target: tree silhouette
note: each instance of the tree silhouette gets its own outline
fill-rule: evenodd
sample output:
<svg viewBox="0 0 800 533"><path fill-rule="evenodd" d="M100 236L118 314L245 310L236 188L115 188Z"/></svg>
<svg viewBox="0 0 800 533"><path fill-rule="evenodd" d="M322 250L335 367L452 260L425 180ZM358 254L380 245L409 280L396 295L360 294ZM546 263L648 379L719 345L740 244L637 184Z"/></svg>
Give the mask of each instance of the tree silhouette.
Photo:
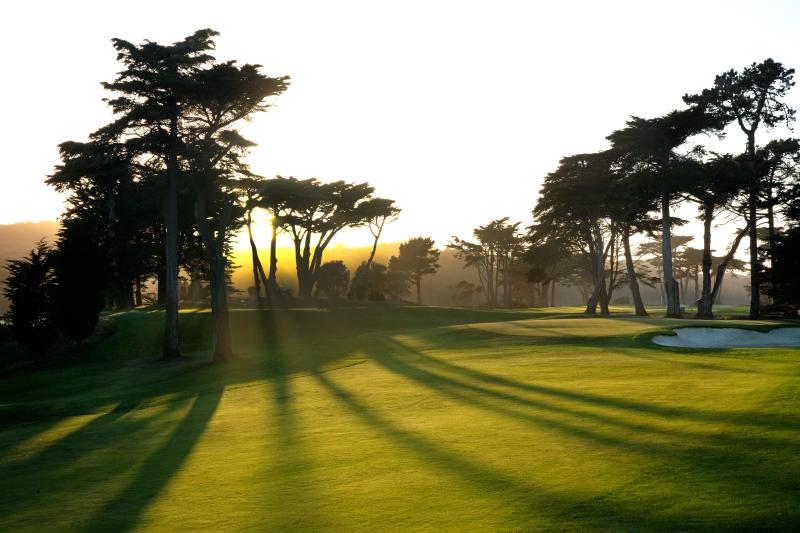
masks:
<svg viewBox="0 0 800 533"><path fill-rule="evenodd" d="M283 217L289 215L289 207L292 202L296 202L296 198L299 191L297 180L292 177L288 178L278 177L265 180L261 188L261 196L257 206L266 210L271 214L271 225L269 271L266 282L267 292L271 305L278 305L281 295L277 281L277 235L283 224Z"/></svg>
<svg viewBox="0 0 800 533"><path fill-rule="evenodd" d="M760 274L761 266L758 255L758 201L765 176L765 168L756 161L756 133L761 125L769 130L781 123L789 125L795 120L795 110L788 106L783 100L793 84L794 69L787 68L769 57L760 63L754 63L740 71L730 70L717 76L712 87L694 95L684 95L684 101L696 108L705 108L729 121L735 121L748 140L745 153L748 161L748 188L746 197L747 215L749 233L751 290L750 319L760 318Z"/></svg>
<svg viewBox="0 0 800 533"><path fill-rule="evenodd" d="M488 306L493 308L498 306L498 295L501 278L501 274L505 272L504 286L507 303L510 303L511 271L511 265L516 255L523 250L523 238L518 233L519 223L509 224L508 217L494 220L485 225L475 228L473 232L476 242L467 241L454 236L446 246L455 251L457 258L465 261L465 267L475 267L478 273L480 283Z"/></svg>
<svg viewBox="0 0 800 533"><path fill-rule="evenodd" d="M450 293L450 297L454 305L461 307L470 307L472 304L474 295L482 290L474 284L465 280L462 280L452 285L448 286L448 290Z"/></svg>
<svg viewBox="0 0 800 533"><path fill-rule="evenodd" d="M3 294L9 299L9 316L14 337L22 347L36 357L44 355L53 345L57 337L57 332L53 310L53 303L55 283L50 260L50 252L46 243L41 239L27 256L21 259L8 261L5 267L9 273L8 277L4 282Z"/></svg>
<svg viewBox="0 0 800 533"><path fill-rule="evenodd" d="M225 246L237 219L241 213L236 177L252 177L248 166L241 160L253 143L242 137L235 127L238 122L248 119L253 113L265 111L268 107L267 99L281 94L288 86L288 77L271 78L261 73L257 65L237 65L231 61L212 66L194 73L194 82L188 89L190 95L186 100L187 131L184 144L189 173L195 196L195 222L206 251L210 267L210 284L213 327L213 357L220 362L231 355L230 335L225 274L227 262ZM214 227L210 224L212 217L216 223Z"/></svg>
<svg viewBox="0 0 800 533"><path fill-rule="evenodd" d="M171 45L163 45L150 41L137 45L118 38L111 41L117 52L117 59L125 66L113 82L103 83L104 88L119 95L107 100L117 118L114 122L95 133L94 138L106 140L122 138L131 151L147 158L155 157L164 176L164 204L165 330L163 357L169 359L180 355L178 331L178 184L180 169L179 159L183 141L181 135L185 119L184 114L194 81L194 77L201 68L214 60L207 52L215 48L213 39L218 33L209 29L203 29Z"/></svg>
<svg viewBox="0 0 800 533"><path fill-rule="evenodd" d="M353 275L348 296L348 298L359 300L382 301L386 299L387 292L395 299L407 291L407 276L405 273L393 274L392 279L393 284L391 288L387 287L387 283L389 275L387 266L373 261L368 267L366 261L360 264Z"/></svg>
<svg viewBox="0 0 800 533"><path fill-rule="evenodd" d="M366 262L368 269L374 259L378 243L385 225L397 219L401 211L395 204L393 200L381 198L375 198L361 204L362 215L373 237L373 244L370 255Z"/></svg>
<svg viewBox="0 0 800 533"><path fill-rule="evenodd" d="M244 213L244 221L247 231L251 254L252 267L254 288L259 307L262 307L261 287L263 283L266 289L267 282L263 267L259 257L258 251L252 229L252 214L262 199L262 190L264 186L264 178L259 176L246 176L235 181L235 189L238 194Z"/></svg>
<svg viewBox="0 0 800 533"><path fill-rule="evenodd" d="M711 242L713 221L720 212L729 208L731 203L746 186L747 182L740 160L729 155L716 155L707 161L684 160L683 171L690 179L686 180L683 190L683 197L698 204L699 217L703 224L703 247L700 253L700 269L702 273L702 286L697 303L697 316L701 318L713 318L713 307L716 295L722 282L725 271L720 271L713 285L711 281L711 273L713 260ZM704 155L704 151L696 149L695 154ZM734 241L738 247L740 239ZM729 260L725 265L729 265Z"/></svg>
<svg viewBox="0 0 800 533"><path fill-rule="evenodd" d="M800 269L800 230L797 226L790 228L784 235L778 235L771 240L772 262L766 273L766 279L768 283L767 293L773 298L776 304L787 305L791 307L787 314L793 318L797 317L797 309L800 304L800 278L796 275Z"/></svg>
<svg viewBox="0 0 800 533"><path fill-rule="evenodd" d="M606 262L618 236L617 228L610 216L609 204L615 177L611 167L615 157L610 151L593 154L580 154L562 158L558 168L545 177L538 201L533 212L535 223L531 228L529 237L533 242L550 243L563 249L566 255L579 258L593 286L587 302L585 313L594 314L599 303L603 314L608 314L608 298L606 283Z"/></svg>
<svg viewBox="0 0 800 533"><path fill-rule="evenodd" d="M670 207L681 189L683 177L676 166L682 158L675 150L681 146L692 136L703 133L719 131L724 127L726 118L708 112L702 105L687 110L675 111L653 119L630 117L625 128L614 132L607 137L613 148L628 159L627 166L636 170L639 178L636 185L658 199L661 208L662 268L667 308L666 317L680 317L679 287L673 273L671 235L672 217L670 213Z"/></svg>
<svg viewBox="0 0 800 533"><path fill-rule="evenodd" d="M336 235L343 229L355 227L365 224L365 213L360 206L364 203L368 202L374 189L367 183L348 183L341 181L322 183L315 178L300 180L288 177L285 182L288 201L284 207L284 213L279 220L283 228L289 233L294 246L299 297L304 298L311 298L318 270L322 263L324 251Z"/></svg>
<svg viewBox="0 0 800 533"><path fill-rule="evenodd" d="M74 340L81 341L89 337L95 329L105 302L105 289L111 280L112 276L107 267L110 258L106 220L102 217L97 217L76 206L72 206L61 218L61 226L55 246L51 251L51 261L55 283L52 302L57 328ZM130 300L132 286L128 279L127 295Z"/></svg>
<svg viewBox="0 0 800 533"><path fill-rule="evenodd" d="M398 256L390 258L389 271L397 271L406 273L408 278L416 287L417 304L422 304L421 287L421 280L423 276L435 273L441 267L437 262L441 252L436 249L433 239L428 237L416 237L400 244Z"/></svg>
<svg viewBox="0 0 800 533"><path fill-rule="evenodd" d="M764 177L759 204L765 206L768 227L767 240L770 241L777 236L776 219L777 211L782 211L781 201L786 198L787 194L793 183L797 181L800 168L800 143L796 138L772 140L761 149L757 150L756 159L764 164L764 168L760 170Z"/></svg>
<svg viewBox="0 0 800 533"><path fill-rule="evenodd" d="M624 153L612 152L611 155L614 159L612 165L612 180L606 202L609 216L617 230L622 247L625 264L625 274L630 290L636 316L648 316L641 295L639 283L640 275L636 270L631 247L631 236L643 233L651 237L659 230L659 221L651 217L650 213L657 209L657 200L651 189L637 187L641 182L647 180L647 176L642 176L640 172L648 172L639 168L635 159L628 158Z"/></svg>
<svg viewBox="0 0 800 533"><path fill-rule="evenodd" d="M315 294L319 297L334 299L346 296L350 278L350 273L343 261L338 260L323 263L318 270Z"/></svg>

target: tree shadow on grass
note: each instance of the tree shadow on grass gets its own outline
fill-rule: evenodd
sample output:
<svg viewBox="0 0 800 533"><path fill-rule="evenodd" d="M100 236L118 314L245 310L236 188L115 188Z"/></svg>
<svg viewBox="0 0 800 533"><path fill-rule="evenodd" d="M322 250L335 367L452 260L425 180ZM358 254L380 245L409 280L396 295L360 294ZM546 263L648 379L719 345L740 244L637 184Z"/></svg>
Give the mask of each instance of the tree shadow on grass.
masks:
<svg viewBox="0 0 800 533"><path fill-rule="evenodd" d="M658 512L657 507L645 503L641 505L631 505L619 499L583 499L525 482L509 474L486 467L475 461L447 449L438 443L415 432L402 429L332 380L325 372L313 375L319 384L360 420L402 448L409 450L426 463L476 492L493 498L499 502L498 507L511 507L517 516L548 517L557 527L566 528L575 527L608 530L655 529L676 529L675 517L665 517ZM495 517L496 509L484 517L488 521Z"/></svg>
<svg viewBox="0 0 800 533"><path fill-rule="evenodd" d="M0 426L0 457L3 457L12 450L22 448L28 443L34 440L41 435L45 434L63 420L56 417L51 417L43 420L12 425L6 426Z"/></svg>
<svg viewBox="0 0 800 533"><path fill-rule="evenodd" d="M82 529L86 531L126 531L131 530L152 502L156 499L172 477L178 472L203 434L207 425L215 413L221 398L223 387L219 386L216 392L196 396L188 412L175 428L169 438L153 452L132 477L126 486L99 511Z"/></svg>
<svg viewBox="0 0 800 533"><path fill-rule="evenodd" d="M422 355L417 352L406 351L406 356L387 355L392 351L373 353L372 358L379 364L416 382L458 401L547 429L561 432L586 440L603 444L630 452L656 456L662 454L674 453L674 447L666 444L640 441L641 437L675 438L681 436L688 451L704 446L718 446L721 440L713 434L689 431L684 429L658 427L653 424L627 419L633 413L619 413L611 415L587 409L585 404L578 402L578 406L568 406L553 402L548 399L523 397L507 392L486 387L437 373L408 362L408 355ZM726 436L725 439L756 446L797 446L799 441L772 436L768 438L759 435L755 437L743 436ZM629 432L626 436L622 437L599 431L588 425L585 421Z"/></svg>
<svg viewBox="0 0 800 533"><path fill-rule="evenodd" d="M105 452L118 446L159 419L171 410L175 404L169 404L165 411L146 417L124 418L137 408L137 401L121 401L114 409L95 417L31 454L20 459L7 461L0 468L0 479L14 479L18 482L5 486L4 498L0 500L0 523L11 530L17 519L39 508L58 509L67 498L74 498L98 483L105 483L121 474L126 460Z"/></svg>
<svg viewBox="0 0 800 533"><path fill-rule="evenodd" d="M92 435L106 431L116 422L137 407L138 400L126 399L121 401L112 409L77 427L30 456L24 459L23 463L40 463L47 464L51 468L55 468L60 463L66 463L76 456L88 454L102 448L105 444L89 437ZM61 418L51 417L45 422L53 424L62 420Z"/></svg>
<svg viewBox="0 0 800 533"><path fill-rule="evenodd" d="M625 419L631 414L655 414L665 419L682 420L684 410L572 392L526 384L451 364L406 348L402 345L369 352L373 360L388 369L459 402L517 420L628 454L634 453L663 466L663 470L656 468L649 474L669 485L679 481L674 477L677 472L710 491L715 491L728 502L740 501L755 491L768 498L769 503L777 505L776 511L782 512L800 505L800 495L794 458L800 451L800 443L795 426L778 416L769 421L768 429L781 429L792 431L778 436L766 434L763 426L755 432L742 430L741 423L752 425L760 413L750 413L752 417L735 414L717 416L707 411L691 411L690 418L711 418L732 426L725 431L701 432L656 427L651 422L637 423ZM613 415L550 402L543 398L534 399L492 389L448 375L443 375L419 366L421 360L432 366L438 365L470 379L567 399L579 405L610 407L623 411ZM683 515L671 511L661 514L659 520L666 520L670 529L683 528L686 520L704 523L701 515ZM642 524L654 520L653 516L645 515ZM654 500L648 504L657 509L659 504ZM776 517L774 525L783 525ZM591 521L598 518L591 512Z"/></svg>
<svg viewBox="0 0 800 533"><path fill-rule="evenodd" d="M456 373L476 381L588 404L656 416L671 418L685 418L700 422L742 424L751 425L773 429L787 429L794 430L800 426L800 416L785 414L775 415L768 413L755 411L745 412L734 412L712 411L686 407L677 407L636 401L628 399L598 394L592 394L550 386L520 381L515 379L484 372L450 362L440 358L434 357L391 338L384 341L396 345L398 349L404 350L428 364L438 366L444 370Z"/></svg>
<svg viewBox="0 0 800 533"><path fill-rule="evenodd" d="M301 495L293 500L290 513L277 512L277 516L270 517L270 525L273 529L286 531L299 529L324 530L319 513L318 501L312 476L315 465L305 447L293 403L292 378L296 372L309 366L309 361L289 361L292 350L302 336L297 324L287 319L284 314L264 312L259 316L261 323L259 330L265 352L261 360L264 375L269 377L265 384L272 389L267 394L274 401L275 411L272 415L277 431L277 449L265 450L271 456L278 475L270 480L270 489L275 496L275 501L284 501L290 494L295 495L302 491Z"/></svg>

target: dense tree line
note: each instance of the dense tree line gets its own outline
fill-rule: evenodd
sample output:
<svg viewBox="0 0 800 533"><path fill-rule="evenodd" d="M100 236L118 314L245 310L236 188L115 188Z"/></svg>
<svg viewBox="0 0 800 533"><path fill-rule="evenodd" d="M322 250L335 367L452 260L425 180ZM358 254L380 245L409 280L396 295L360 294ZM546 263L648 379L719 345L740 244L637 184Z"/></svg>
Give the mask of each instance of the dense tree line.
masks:
<svg viewBox="0 0 800 533"><path fill-rule="evenodd" d="M11 302L9 315L18 340L34 354L43 354L60 336L80 341L90 336L103 309L125 309L144 304L143 284L157 279L157 301L165 309L164 359L179 357L178 315L180 274L190 277L189 299L210 301L214 360L222 361L231 356L228 298L231 285L233 236L241 229L247 230L251 253L252 293L259 307L288 305L289 292L278 285L277 239L282 234L292 242L298 299L399 300L413 291L418 304L423 302L422 279L438 270L439 251L430 237L415 237L400 245L398 254L383 265L374 259L385 226L400 215L394 200L378 197L369 183L259 176L248 167L247 156L254 143L241 135L240 124L268 108L290 86L289 76L269 77L256 65L216 60L212 54L216 32L205 29L168 46L149 41L137 45L117 38L112 41L122 68L114 80L104 84L115 120L91 133L86 142L66 141L59 146L61 161L46 182L68 198L57 239L50 248L41 241L27 257L8 263L9 276L4 292ZM465 280L450 287L454 302L470 306L477 292L488 307L555 305L557 285L577 286L586 298L586 313L606 313L625 286L637 315L647 315L639 285L659 286L668 317L679 317L692 288L698 317L711 317L727 271L744 266L735 256L746 236L749 244L750 318L760 318L762 297L794 313L800 301L796 272L800 226L800 141L788 137L758 144L757 133L794 122L795 112L783 100L793 84L794 70L769 59L718 75L710 88L683 97L686 107L655 118L630 117L624 128L609 133L604 151L566 156L544 179L529 228L502 217L474 229L471 241L455 237L446 245L477 274L478 287ZM325 250L341 231L368 227L374 240L369 256L351 273L342 261L324 262ZM718 154L694 142L701 135L723 137L729 126L740 129L746 141L742 154ZM674 234L685 221L674 215L677 205L693 204L703 228L702 249L688 246L692 238ZM252 221L255 211L269 214L269 257L262 259ZM722 220L736 231L723 254L714 255L713 229Z"/></svg>
<svg viewBox="0 0 800 533"><path fill-rule="evenodd" d="M688 281L693 278L697 288L697 316L710 317L726 272L736 263L735 255L743 238L749 239L750 318L760 318L762 296L769 293L779 302L782 294L774 288L785 281L779 273L781 245L785 251L797 220L790 207L796 201L798 146L796 139L778 139L759 147L755 133L783 124L792 125L795 113L783 100L793 84L794 70L768 59L739 71L732 70L717 76L712 87L694 95L683 96L687 107L656 118L631 117L624 128L608 135L609 148L603 152L563 157L558 168L546 176L534 213L535 222L529 234L532 249L556 249L576 262L593 285L585 312L595 314L597 306L606 314L612 291L622 279L628 284L637 315L646 314L638 286L645 273L638 271L631 252L631 237L642 235L659 238L659 274L669 318L682 316L678 274L683 268L684 294L688 293ZM683 222L672 214L676 205L686 202L696 205L703 228L703 249L683 251L682 265L676 263L673 229ZM688 141L702 134L721 136L732 123L747 137L744 153L719 155ZM724 216L728 225L737 220L742 224L724 256L713 258L712 229L719 216ZM623 249L625 269L617 268L619 243ZM778 220L787 225L788 233L779 229ZM540 252L542 258L553 255ZM760 227L766 223L766 234Z"/></svg>
<svg viewBox="0 0 800 533"><path fill-rule="evenodd" d="M85 142L67 141L59 146L62 161L46 182L68 197L57 240L50 248L41 242L28 257L8 263L10 277L4 291L11 301L10 317L18 340L37 354L45 353L61 334L82 341L92 333L102 309L126 309L143 303L142 285L149 279L157 279L158 301L165 308L164 359L180 356L178 328L179 275L190 277L189 297L201 300L204 290L211 305L214 360L223 361L231 355L228 298L230 288L232 239L239 229L246 226L251 244L254 293L260 305L282 305L287 293L277 283L276 238L282 231L293 241L299 298L324 297L341 297L347 294L349 273L341 265L324 263L324 250L342 229L368 226L374 238L373 252L365 264L374 268L374 250L386 224L397 218L400 211L391 200L376 197L369 183L323 182L316 179L266 178L254 173L245 160L254 143L240 135L240 125L257 113L265 112L290 85L289 76L270 77L258 66L214 59L215 31L204 29L168 46L149 41L138 45L118 38L112 41L122 68L113 81L104 84L115 120L91 133ZM262 264L252 226L253 210L265 210L272 218L269 265ZM418 282L421 272L396 265L391 271L394 282L376 290L398 297L406 292L409 278Z"/></svg>

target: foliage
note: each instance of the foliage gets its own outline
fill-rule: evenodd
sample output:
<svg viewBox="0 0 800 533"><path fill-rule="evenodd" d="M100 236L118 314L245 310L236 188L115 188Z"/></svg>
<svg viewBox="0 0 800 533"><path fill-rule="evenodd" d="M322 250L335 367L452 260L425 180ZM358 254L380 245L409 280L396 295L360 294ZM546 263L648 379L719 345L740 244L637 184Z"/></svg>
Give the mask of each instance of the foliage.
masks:
<svg viewBox="0 0 800 533"><path fill-rule="evenodd" d="M107 237L104 225L98 223L90 217L77 217L71 216L62 218L62 225L55 248L52 252L53 273L56 283L53 302L55 315L59 329L74 340L81 341L89 337L97 325L100 313L104 306L104 288L108 286L110 276L108 271L109 255L108 247L104 245ZM128 283L129 299L132 287Z"/></svg>
<svg viewBox="0 0 800 533"><path fill-rule="evenodd" d="M315 294L318 297L330 298L334 299L338 298L342 298L346 296L350 279L350 274L349 270L341 260L329 261L321 265L318 272Z"/></svg>
<svg viewBox="0 0 800 533"><path fill-rule="evenodd" d="M53 308L53 302L55 285L49 248L44 241L40 241L24 258L8 261L6 268L9 274L2 292L10 302L8 316L10 320L14 337L23 348L35 356L42 356L50 349L57 339L57 331Z"/></svg>
<svg viewBox="0 0 800 533"><path fill-rule="evenodd" d="M437 262L441 252L435 248L434 240L429 237L415 237L399 245L399 255L390 259L389 266L389 272L397 273L396 277L400 278L404 277L416 286L417 294L417 303L421 305L421 280L423 276L433 274L441 267Z"/></svg>
<svg viewBox="0 0 800 533"><path fill-rule="evenodd" d="M519 233L519 223L509 223L509 218L505 217L491 221L487 224L473 229L473 235L476 241L467 241L454 236L446 246L456 252L456 257L464 261L466 267L474 267L477 271L486 302L491 307L497 307L499 290L502 286L506 307L511 305L512 265L524 249L524 238Z"/></svg>
<svg viewBox="0 0 800 533"><path fill-rule="evenodd" d="M470 307L473 305L473 301L475 294L481 291L480 287L466 280L461 280L455 284L448 286L450 297L454 305L461 307Z"/></svg>

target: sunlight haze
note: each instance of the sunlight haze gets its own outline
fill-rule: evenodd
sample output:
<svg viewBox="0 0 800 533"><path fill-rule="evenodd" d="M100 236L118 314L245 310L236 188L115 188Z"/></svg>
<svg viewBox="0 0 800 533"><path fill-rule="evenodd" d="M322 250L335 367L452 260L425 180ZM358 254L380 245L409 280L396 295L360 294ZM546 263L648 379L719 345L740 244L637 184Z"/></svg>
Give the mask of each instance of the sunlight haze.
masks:
<svg viewBox="0 0 800 533"><path fill-rule="evenodd" d="M654 116L682 106L681 95L708 87L717 73L771 57L795 68L800 62L797 40L797 8L790 2L370 2L228 2L224 12L213 2L142 2L132 10L113 3L15 3L5 6L0 43L6 74L0 90L5 126L0 134L2 188L15 193L0 197L0 223L58 218L63 200L42 182L58 161L57 145L64 140L82 140L112 115L100 98L108 96L99 85L120 70L109 40L115 36L137 43L147 39L170 44L204 26L218 30L216 58L263 64L266 74L292 76L291 86L270 111L256 117L242 132L258 144L248 161L257 174L371 182L379 196L395 199L404 213L386 229L385 241L431 234L441 246L452 235L468 236L474 226L505 215L528 224L541 179L564 155L604 149L606 134L622 126L629 115ZM339 242L360 246L372 240L365 228L341 235ZM742 133L732 130L728 140L737 151L743 142ZM797 88L786 101L798 108Z"/></svg>

